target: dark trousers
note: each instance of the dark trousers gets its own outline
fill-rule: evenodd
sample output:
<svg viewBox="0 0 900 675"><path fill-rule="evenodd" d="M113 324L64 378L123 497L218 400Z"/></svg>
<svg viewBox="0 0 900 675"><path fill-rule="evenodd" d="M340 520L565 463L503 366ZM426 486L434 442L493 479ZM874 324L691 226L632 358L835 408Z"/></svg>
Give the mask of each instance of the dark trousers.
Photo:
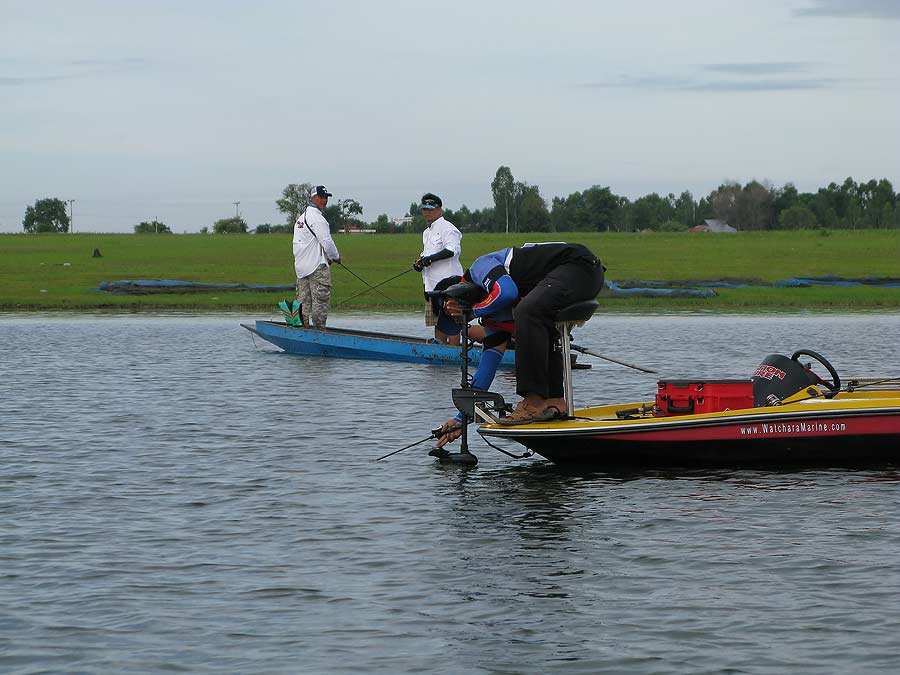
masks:
<svg viewBox="0 0 900 675"><path fill-rule="evenodd" d="M524 396L531 394L545 398L559 398L563 396L563 367L560 351L557 347L559 335L554 323L555 316L559 310L576 303L596 298L603 285L603 266L598 262L595 266L585 262L570 262L555 268L542 279L535 288L522 299L513 311L516 328L515 364L516 368L517 394Z"/></svg>

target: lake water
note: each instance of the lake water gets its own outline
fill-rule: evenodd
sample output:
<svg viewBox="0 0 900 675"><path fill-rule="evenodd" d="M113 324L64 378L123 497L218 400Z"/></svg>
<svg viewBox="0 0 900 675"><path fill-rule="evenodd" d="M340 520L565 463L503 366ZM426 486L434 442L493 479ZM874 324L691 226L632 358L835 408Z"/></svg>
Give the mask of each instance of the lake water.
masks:
<svg viewBox="0 0 900 675"><path fill-rule="evenodd" d="M601 473L560 469L538 458L515 463L472 438L480 463L475 469L440 466L427 456L428 442L379 463L370 460L427 436L429 429L453 415L448 393L460 377L453 368L306 358L282 354L238 326L243 316L82 316L6 314L0 325L0 673L20 675L42 673L385 673L897 673L900 669L897 636L900 631L900 473L896 465L860 470ZM766 354L808 348L824 354L843 375L900 375L900 315L810 315L764 317L684 315L598 316L575 335L580 345L661 371L656 377L587 357L594 369L575 373L579 404L652 398L657 377L748 377ZM424 335L416 316L332 316L332 324ZM510 374L496 384L505 395L514 391Z"/></svg>

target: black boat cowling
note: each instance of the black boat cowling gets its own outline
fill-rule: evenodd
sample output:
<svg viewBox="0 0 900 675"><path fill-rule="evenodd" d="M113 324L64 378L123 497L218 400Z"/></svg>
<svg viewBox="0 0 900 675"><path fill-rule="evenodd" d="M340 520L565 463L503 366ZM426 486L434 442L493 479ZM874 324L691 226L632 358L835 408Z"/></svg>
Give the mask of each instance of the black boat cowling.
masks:
<svg viewBox="0 0 900 675"><path fill-rule="evenodd" d="M754 406L778 405L785 399L810 386L822 384L830 390L825 397L833 397L840 388L840 379L835 369L826 359L816 352L803 349L797 351L789 358L779 354L769 354L752 375ZM799 357L804 355L809 356L824 366L833 379L829 382L822 379L812 371L809 365L804 365L799 362Z"/></svg>

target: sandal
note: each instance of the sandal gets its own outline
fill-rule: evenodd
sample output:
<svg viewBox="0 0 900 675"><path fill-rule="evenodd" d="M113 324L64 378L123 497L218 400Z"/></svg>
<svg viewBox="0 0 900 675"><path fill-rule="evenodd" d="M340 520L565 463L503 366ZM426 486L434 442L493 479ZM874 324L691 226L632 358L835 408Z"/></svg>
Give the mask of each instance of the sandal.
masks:
<svg viewBox="0 0 900 675"><path fill-rule="evenodd" d="M499 424L507 426L519 425L551 421L560 418L564 416L556 406L551 405L540 411L530 405L520 404L512 414L504 418L498 420Z"/></svg>
<svg viewBox="0 0 900 675"><path fill-rule="evenodd" d="M554 404L547 407L540 413L534 417L533 422L546 422L562 418L565 416Z"/></svg>

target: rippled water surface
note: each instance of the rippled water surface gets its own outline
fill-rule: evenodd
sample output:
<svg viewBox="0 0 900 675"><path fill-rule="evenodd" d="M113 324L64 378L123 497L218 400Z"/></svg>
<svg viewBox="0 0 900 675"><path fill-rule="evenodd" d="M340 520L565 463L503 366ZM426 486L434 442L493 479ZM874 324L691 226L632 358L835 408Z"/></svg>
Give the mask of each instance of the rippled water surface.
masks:
<svg viewBox="0 0 900 675"><path fill-rule="evenodd" d="M68 673L894 673L900 671L900 538L897 466L853 470L600 473L560 469L540 459L515 462L472 440L481 461L477 468L442 467L426 456L427 442L377 464L371 459L420 439L452 413L448 394L460 377L453 368L285 356L238 326L245 316L1 316L0 328L0 673ZM825 354L843 375L900 375L900 315L870 316L598 316L576 335L579 345L660 370L660 377L747 377L767 353L809 348ZM655 393L655 378L593 359L594 370L576 372L577 403L642 399ZM424 335L416 316L338 316L332 323ZM508 374L498 379L499 390L510 395L514 384Z"/></svg>

